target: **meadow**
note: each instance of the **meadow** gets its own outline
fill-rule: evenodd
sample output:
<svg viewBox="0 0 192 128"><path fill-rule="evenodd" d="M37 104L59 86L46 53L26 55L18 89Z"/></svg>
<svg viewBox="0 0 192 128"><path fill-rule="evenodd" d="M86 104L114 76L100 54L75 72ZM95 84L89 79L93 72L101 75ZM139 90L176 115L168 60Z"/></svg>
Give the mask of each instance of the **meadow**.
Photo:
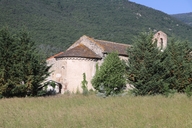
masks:
<svg viewBox="0 0 192 128"><path fill-rule="evenodd" d="M175 94L174 96L166 98L166 97L158 95L159 96L150 96L140 97L142 96L135 97L130 95L122 97L113 97L101 98L94 95L84 96L79 94L77 95L63 95L48 97L28 98L18 98L0 99L0 128L192 128L192 99L182 94Z"/></svg>

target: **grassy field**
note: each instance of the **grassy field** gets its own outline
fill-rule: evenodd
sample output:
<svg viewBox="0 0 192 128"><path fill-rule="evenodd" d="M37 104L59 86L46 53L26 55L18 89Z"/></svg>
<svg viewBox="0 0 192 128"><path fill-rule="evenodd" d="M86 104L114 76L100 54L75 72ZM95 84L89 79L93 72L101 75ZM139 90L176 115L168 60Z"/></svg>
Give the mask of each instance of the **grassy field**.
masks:
<svg viewBox="0 0 192 128"><path fill-rule="evenodd" d="M0 99L0 128L192 128L192 99L185 96L187 95L177 94L172 97L168 98L161 96L131 97L133 96L117 97L100 98L93 95L88 96L76 95L66 95L50 97L30 98L20 98Z"/></svg>

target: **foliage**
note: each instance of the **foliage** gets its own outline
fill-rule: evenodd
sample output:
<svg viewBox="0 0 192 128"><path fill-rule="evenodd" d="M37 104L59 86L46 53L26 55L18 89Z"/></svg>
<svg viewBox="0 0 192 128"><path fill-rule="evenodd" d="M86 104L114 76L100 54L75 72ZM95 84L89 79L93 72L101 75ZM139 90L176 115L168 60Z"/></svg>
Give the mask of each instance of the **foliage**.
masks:
<svg viewBox="0 0 192 128"><path fill-rule="evenodd" d="M133 44L132 48L128 49L129 60L128 62L127 73L128 83L132 84L134 86L133 91L136 95L148 95L163 94L167 96L176 92L185 92L186 88L192 84L192 69L191 65L192 61L190 54L191 49L188 43L184 42L180 42L173 40L170 42L168 42L168 46L166 50L163 52L159 50L156 46L156 42L153 42L153 35L151 34L142 33L135 39L135 43Z"/></svg>
<svg viewBox="0 0 192 128"><path fill-rule="evenodd" d="M83 81L81 82L82 86L81 86L83 90L83 95L88 95L88 89L87 85L88 83L86 79L86 75L87 74L83 73Z"/></svg>
<svg viewBox="0 0 192 128"><path fill-rule="evenodd" d="M93 37L97 39L109 40L122 43L130 44L134 43L132 41L133 36L137 35L142 31L147 31L151 30L155 32L156 31L161 30L165 32L169 36L175 35L183 39L187 39L192 41L192 28L184 23L180 22L171 16L159 11L125 0L113 0L109 1L105 0L83 0L79 1L75 0L27 0L23 1L19 0L0 0L0 7L0 16L0 27L7 25L12 28L16 31L21 28L25 28L26 30L30 32L39 49L47 54L47 56L63 51L83 35L87 35Z"/></svg>
<svg viewBox="0 0 192 128"><path fill-rule="evenodd" d="M185 91L188 86L192 86L192 60L190 54L190 53L192 50L190 47L188 42L183 42L174 40L170 40L172 41L168 42L168 47L165 52L166 56L166 58L164 62L165 67L167 72L166 77L167 78L166 80L169 84L169 89L176 90L178 91L176 92L185 92Z"/></svg>
<svg viewBox="0 0 192 128"><path fill-rule="evenodd" d="M11 34L7 28L5 28L0 31L0 62L1 60L0 67L0 95L5 96L3 97L21 96L32 95L33 96L37 94L37 92L38 88L45 79L49 74L48 71L50 67L47 66L45 59L36 51L34 43L30 38L27 33L22 31L16 34Z"/></svg>
<svg viewBox="0 0 192 128"><path fill-rule="evenodd" d="M181 21L191 26L192 26L192 12L188 13L176 14L172 15L172 16Z"/></svg>
<svg viewBox="0 0 192 128"><path fill-rule="evenodd" d="M187 86L185 90L185 92L187 96L187 97L191 97L192 95L192 87L191 86Z"/></svg>
<svg viewBox="0 0 192 128"><path fill-rule="evenodd" d="M53 81L48 81L44 83L39 87L38 86L37 96L43 96L56 95L57 94L55 90L55 88L57 84L58 83L56 83ZM51 87L53 88L50 88Z"/></svg>
<svg viewBox="0 0 192 128"><path fill-rule="evenodd" d="M49 84L51 86L54 88L55 88L56 84L54 81L50 81Z"/></svg>
<svg viewBox="0 0 192 128"><path fill-rule="evenodd" d="M42 89L38 91L37 90L37 95L38 97L42 96L46 96L47 95L47 91Z"/></svg>
<svg viewBox="0 0 192 128"><path fill-rule="evenodd" d="M133 91L136 95L145 95L162 94L164 89L165 86L166 88L167 83L165 83L163 79L164 77L164 66L161 64L164 59L163 53L159 51L159 50L156 46L156 40L153 44L153 34L141 33L135 40L133 46L129 49L128 50L129 61L128 62L127 73L128 83L132 84L134 86Z"/></svg>
<svg viewBox="0 0 192 128"><path fill-rule="evenodd" d="M125 64L120 59L117 53L113 52L111 53L109 53L104 60L104 61L100 67L100 69L97 68L97 69L96 73L91 82L92 82L93 87L100 93L103 93L105 96L114 95L121 93L123 89L124 89L126 84L125 76Z"/></svg>

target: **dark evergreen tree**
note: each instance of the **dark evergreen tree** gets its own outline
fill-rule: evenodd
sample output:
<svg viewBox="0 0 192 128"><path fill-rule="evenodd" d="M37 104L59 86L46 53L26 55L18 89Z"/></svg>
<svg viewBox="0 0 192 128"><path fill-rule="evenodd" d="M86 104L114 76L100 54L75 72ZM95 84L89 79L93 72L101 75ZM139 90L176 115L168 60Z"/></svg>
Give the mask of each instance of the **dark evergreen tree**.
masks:
<svg viewBox="0 0 192 128"><path fill-rule="evenodd" d="M178 92L185 92L186 88L189 87L191 88L192 86L192 59L190 53L192 50L189 45L188 42L184 42L172 40L168 43L168 47L166 51L165 51L167 55L166 60L164 63L168 72L167 73L166 78L167 78L166 80L169 84L169 89L175 90Z"/></svg>
<svg viewBox="0 0 192 128"><path fill-rule="evenodd" d="M165 75L165 71L166 71L162 62L163 62L165 58L164 53L159 50L156 46L157 42L155 41L154 43L152 33L149 34L145 33L141 33L136 39L135 37L134 43L131 48L128 49L128 53L129 59L127 69L127 73L128 83L129 83L134 86L133 91L136 95L150 95L159 94L163 93L164 88L168 85L167 84L164 80Z"/></svg>
<svg viewBox="0 0 192 128"><path fill-rule="evenodd" d="M121 93L123 89L124 89L126 84L125 75L125 64L120 59L118 56L118 54L114 52L113 52L109 54L108 54L104 60L104 61L100 67L99 69L97 66L97 70L96 73L91 82L92 82L93 87L99 92L104 94L106 96L111 95L115 95Z"/></svg>
<svg viewBox="0 0 192 128"><path fill-rule="evenodd" d="M13 52L15 49L14 39L10 33L5 29L4 29L0 31L0 96L5 95L5 96L9 96L11 92L11 91L15 84L17 84L14 80L16 76L15 71L15 65L13 65L14 52Z"/></svg>
<svg viewBox="0 0 192 128"><path fill-rule="evenodd" d="M0 58L1 62L0 67L0 95L5 96L3 97L21 96L32 95L33 96L37 94L38 88L45 79L49 74L48 70L49 70L50 67L46 65L46 63L45 58L36 51L34 43L29 37L27 33L25 32L21 32L15 35L11 35L9 31L6 29L4 29L0 31L0 45L2 46L0 50Z"/></svg>

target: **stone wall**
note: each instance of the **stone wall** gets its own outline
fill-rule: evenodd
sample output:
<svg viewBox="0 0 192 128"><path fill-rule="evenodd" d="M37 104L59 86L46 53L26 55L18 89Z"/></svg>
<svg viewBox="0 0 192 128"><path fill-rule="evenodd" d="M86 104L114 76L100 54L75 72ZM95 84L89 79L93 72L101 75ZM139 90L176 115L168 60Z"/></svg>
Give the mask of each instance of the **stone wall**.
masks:
<svg viewBox="0 0 192 128"><path fill-rule="evenodd" d="M162 49L162 51L166 49L167 45L167 36L164 32L160 31L159 31L154 35L154 39L152 40L157 40L157 46L161 51Z"/></svg>
<svg viewBox="0 0 192 128"><path fill-rule="evenodd" d="M93 89L92 85L91 84L91 80L95 73L96 69L96 65L97 61L92 59L80 58L82 59L76 58L71 58L70 60L70 57L67 61L67 76L66 74L67 89L71 92L76 92L78 89L81 93L82 92L81 83L83 80L83 74L84 72L86 76L86 80L88 81L88 90Z"/></svg>
<svg viewBox="0 0 192 128"><path fill-rule="evenodd" d="M61 93L65 93L63 92L66 91L65 82L65 80L67 72L66 73L67 65L67 61L65 60L59 60L59 61L54 58L50 58L52 59L47 60L48 65L52 65L51 69L50 70L51 74L50 75L47 79L47 81L52 80L57 82L61 84L62 86Z"/></svg>

